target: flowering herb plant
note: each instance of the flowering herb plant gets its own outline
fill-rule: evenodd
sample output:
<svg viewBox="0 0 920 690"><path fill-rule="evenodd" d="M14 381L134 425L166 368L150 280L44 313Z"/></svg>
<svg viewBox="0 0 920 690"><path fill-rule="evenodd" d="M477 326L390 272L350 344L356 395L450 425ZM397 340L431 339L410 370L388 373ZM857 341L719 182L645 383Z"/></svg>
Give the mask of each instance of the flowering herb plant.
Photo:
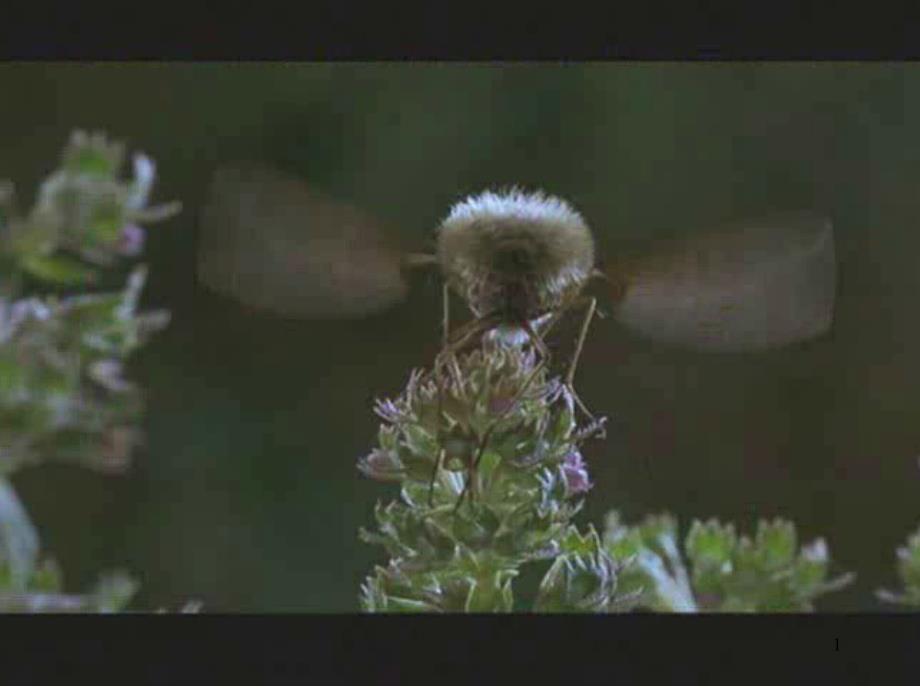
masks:
<svg viewBox="0 0 920 690"><path fill-rule="evenodd" d="M76 463L98 471L121 472L128 466L132 452L142 439L139 424L144 408L140 389L124 376L125 361L170 319L164 311L138 312L138 302L148 273L142 264L131 270L121 290L87 292L104 277L101 271L142 253L146 225L170 217L179 211L178 203L148 206L155 177L154 161L141 153L133 156L133 177L123 178L124 146L101 135L76 131L64 149L59 165L41 184L31 210L20 213L10 182L0 183L0 612L112 612L124 609L135 594L137 582L122 572L104 576L94 591L82 594L65 593L59 567L42 553L37 532L8 477L20 468L50 461Z"/></svg>
<svg viewBox="0 0 920 690"><path fill-rule="evenodd" d="M384 547L390 560L367 577L361 592L361 607L368 612L611 612L635 609L668 612L736 611L740 612L809 611L816 597L847 585L852 576L829 577L829 553L822 539L798 549L794 525L786 521L762 522L754 538L736 535L735 527L714 521L693 522L680 553L676 521L669 516L654 517L629 528L612 512L602 536L592 525L580 529L574 521L592 485L581 447L589 439L603 437L604 418L579 425L569 389L541 370L534 373L535 357L529 349L487 340L483 346L457 358L456 376L444 388L420 371L412 374L404 392L397 399L379 401L375 410L382 420L376 449L358 461L358 469L369 478L399 486L399 499L379 504L375 510L376 530L362 532L363 540ZM514 581L527 563L544 563L545 572L534 600L515 602ZM532 377L531 393L519 396L522 385Z"/></svg>

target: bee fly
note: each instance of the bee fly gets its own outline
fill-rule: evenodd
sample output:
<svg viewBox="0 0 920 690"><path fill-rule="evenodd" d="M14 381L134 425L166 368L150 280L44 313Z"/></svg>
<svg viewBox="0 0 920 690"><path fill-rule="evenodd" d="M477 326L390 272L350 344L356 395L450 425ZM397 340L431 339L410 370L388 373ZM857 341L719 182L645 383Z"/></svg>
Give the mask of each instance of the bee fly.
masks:
<svg viewBox="0 0 920 690"><path fill-rule="evenodd" d="M466 199L455 205L438 228L435 260L444 278L444 343L439 362L482 335L490 333L503 340L521 343L529 341L541 355L530 379L550 361L550 351L542 338L567 310L578 305L587 307L579 338L565 381L574 399L588 416L593 417L574 392L573 379L581 349L596 307L596 299L582 294L589 277L600 274L595 268L593 236L581 215L565 202L555 197L513 189L504 193L487 192ZM451 290L462 298L476 318L451 337L449 333L449 296ZM518 394L518 398L526 393L529 381ZM514 408L515 399L505 410Z"/></svg>
<svg viewBox="0 0 920 690"><path fill-rule="evenodd" d="M389 308L407 296L406 271L421 267L437 267L443 279L443 342L433 370L436 377L462 347L484 337L531 344L541 356L518 398L551 357L543 338L568 310L583 306L585 314L564 383L583 412L592 416L573 390L576 367L598 301L584 290L591 279L601 278L609 282L613 318L629 330L654 340L704 351L723 352L765 350L825 334L832 324L836 284L836 265L832 227L827 219L810 214L793 214L744 223L685 239L668 251L598 265L592 233L579 212L558 197L515 190L477 194L455 204L437 228L434 254L405 253L392 247L378 223L350 205L331 200L302 181L262 168L250 166L221 168L215 175L202 217L198 262L199 280L214 291L232 297L246 305L288 316L357 318ZM449 327L449 294L459 295L473 314L473 320L451 333Z"/></svg>

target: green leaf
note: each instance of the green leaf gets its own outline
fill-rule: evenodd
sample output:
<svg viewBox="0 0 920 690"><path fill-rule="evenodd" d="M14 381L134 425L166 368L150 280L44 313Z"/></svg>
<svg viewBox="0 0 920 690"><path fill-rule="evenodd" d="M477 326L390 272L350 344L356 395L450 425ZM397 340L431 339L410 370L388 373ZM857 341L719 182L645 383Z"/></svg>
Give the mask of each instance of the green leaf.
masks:
<svg viewBox="0 0 920 690"><path fill-rule="evenodd" d="M722 526L715 518L704 523L697 520L693 522L686 538L685 547L689 559L698 567L722 569L731 560L736 543L735 528L731 525Z"/></svg>
<svg viewBox="0 0 920 690"><path fill-rule="evenodd" d="M93 269L78 261L63 256L34 254L25 257L22 263L23 269L35 277L49 282L67 285L94 283L97 277L97 272Z"/></svg>
<svg viewBox="0 0 920 690"><path fill-rule="evenodd" d="M501 463L501 455L491 450L486 450L482 455L480 459L479 465L476 471L479 475L482 481L487 484L491 482L493 473L497 470Z"/></svg>
<svg viewBox="0 0 920 690"><path fill-rule="evenodd" d="M41 592L54 593L61 592L63 587L63 581L61 572L56 562L50 559L45 559L33 573L29 585L29 589Z"/></svg>
<svg viewBox="0 0 920 690"><path fill-rule="evenodd" d="M39 548L39 540L37 532L8 480L0 476L0 565L5 565L10 577L12 589L24 590L27 586L34 570Z"/></svg>
<svg viewBox="0 0 920 690"><path fill-rule="evenodd" d="M139 585L133 578L124 573L116 572L107 575L101 578L95 590L94 594L99 612L104 613L114 613L124 609L137 592Z"/></svg>
<svg viewBox="0 0 920 690"><path fill-rule="evenodd" d="M893 603L920 608L920 528L908 537L907 543L896 550L896 569L902 585L902 591L896 592L883 589L877 590L877 596L883 600Z"/></svg>
<svg viewBox="0 0 920 690"><path fill-rule="evenodd" d="M516 576L516 571L499 571L476 579L470 578L469 590L465 605L465 612L495 613L510 612L509 604L513 601L510 597L510 587L511 577Z"/></svg>
<svg viewBox="0 0 920 690"><path fill-rule="evenodd" d="M407 446L411 453L419 457L431 459L435 458L438 452L438 446L434 437L424 429L418 425L410 424L405 427L404 434Z"/></svg>
<svg viewBox="0 0 920 690"><path fill-rule="evenodd" d="M415 600L392 596L386 597L386 612L393 613L431 613L437 611L436 607L423 601Z"/></svg>
<svg viewBox="0 0 920 690"><path fill-rule="evenodd" d="M554 421L553 427L550 435L553 441L558 444L562 443L574 433L575 429L574 403L569 392L564 388L562 396L565 403L560 410Z"/></svg>
<svg viewBox="0 0 920 690"><path fill-rule="evenodd" d="M102 132L89 133L81 130L74 130L62 155L62 167L69 172L104 178L115 178L123 161L124 153L124 145L120 142L111 140Z"/></svg>
<svg viewBox="0 0 920 690"><path fill-rule="evenodd" d="M618 582L614 561L604 549L594 528L590 526L583 536L572 525L560 542L561 553L550 567L541 583L534 610L541 612L605 612L613 601Z"/></svg>
<svg viewBox="0 0 920 690"><path fill-rule="evenodd" d="M794 563L791 577L795 587L802 591L815 591L820 587L827 577L829 568L827 546L823 539L818 539L802 548L801 556Z"/></svg>
<svg viewBox="0 0 920 690"><path fill-rule="evenodd" d="M920 590L920 529L908 539L906 545L898 550L898 572L901 578L908 587Z"/></svg>
<svg viewBox="0 0 920 690"><path fill-rule="evenodd" d="M540 585L534 610L542 613L563 612L567 610L566 594L568 589L569 571L571 567L566 556L559 556L552 564L545 574Z"/></svg>
<svg viewBox="0 0 920 690"><path fill-rule="evenodd" d="M777 569L790 564L795 557L797 542L795 526L792 522L778 519L773 522L760 521L756 538L756 544L762 567L769 569Z"/></svg>
<svg viewBox="0 0 920 690"><path fill-rule="evenodd" d="M512 580L510 577L501 588L501 610L504 612L509 612L513 611L514 604L514 600L512 588Z"/></svg>
<svg viewBox="0 0 920 690"><path fill-rule="evenodd" d="M83 149L75 154L71 163L75 171L85 174L103 177L111 176L116 172L113 168L110 160L96 151L89 149Z"/></svg>
<svg viewBox="0 0 920 690"><path fill-rule="evenodd" d="M87 240L89 244L107 244L117 241L123 228L127 221L125 210L116 200L105 200L92 209L88 224Z"/></svg>

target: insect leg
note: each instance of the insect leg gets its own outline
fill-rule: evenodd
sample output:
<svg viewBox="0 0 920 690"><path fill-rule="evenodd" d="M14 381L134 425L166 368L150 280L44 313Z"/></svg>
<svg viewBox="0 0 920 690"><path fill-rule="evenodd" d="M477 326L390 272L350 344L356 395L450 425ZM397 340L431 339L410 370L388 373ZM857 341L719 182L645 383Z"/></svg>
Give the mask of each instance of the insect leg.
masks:
<svg viewBox="0 0 920 690"><path fill-rule="evenodd" d="M445 282L442 287L443 315L442 325L443 329L442 338L442 348L446 349L449 342L449 290L448 286Z"/></svg>
<svg viewBox="0 0 920 690"><path fill-rule="evenodd" d="M574 388L574 377L590 324L596 311L597 300L593 297L578 296L566 302L558 308L551 318L542 328L542 337L546 335L569 309L584 304L588 305L585 318L582 324L574 355L565 380L565 384L579 408L593 421L594 416L581 401ZM549 349L538 335L532 334L531 339L541 352Z"/></svg>
<svg viewBox="0 0 920 690"><path fill-rule="evenodd" d="M530 323L526 322L523 327L529 338L532 344L539 352L543 366L548 366L552 358L551 351L543 339L542 335L537 333ZM544 330L544 336L549 330L558 320L559 314L555 314L548 324L548 327ZM531 379L529 377L528 384ZM530 375L533 377L534 373Z"/></svg>
<svg viewBox="0 0 920 690"><path fill-rule="evenodd" d="M540 334L541 338L545 338L562 317L568 308L569 304L564 304L554 312L549 320L545 324L541 326L541 330Z"/></svg>
<svg viewBox="0 0 920 690"><path fill-rule="evenodd" d="M438 471L444 463L444 457L447 453L441 440L441 421L444 406L441 386L439 380L438 389L438 457L431 471L431 479L428 483L428 507L432 507L434 503L434 486L438 478ZM450 339L450 290L445 282L441 287L441 297L444 310L442 324L441 345L441 352L447 350L447 346Z"/></svg>
<svg viewBox="0 0 920 690"><path fill-rule="evenodd" d="M575 401L582 410L589 418L594 419L594 417L580 399L574 389L574 377L590 324L595 313L597 301L594 297L587 298L588 306L581 328L575 351L566 377L565 382Z"/></svg>
<svg viewBox="0 0 920 690"><path fill-rule="evenodd" d="M433 375L437 376L448 358L454 359L456 354L474 338L479 336L497 326L501 322L497 315L488 315L479 317L466 324L459 329L436 357L434 366ZM454 373L459 375L458 367L454 361Z"/></svg>

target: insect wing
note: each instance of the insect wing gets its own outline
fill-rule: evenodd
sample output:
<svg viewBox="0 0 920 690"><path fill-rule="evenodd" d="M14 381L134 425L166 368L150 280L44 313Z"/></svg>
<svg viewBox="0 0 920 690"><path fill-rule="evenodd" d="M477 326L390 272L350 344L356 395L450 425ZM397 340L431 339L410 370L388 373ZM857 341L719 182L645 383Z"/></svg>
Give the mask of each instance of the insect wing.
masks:
<svg viewBox="0 0 920 690"><path fill-rule="evenodd" d="M239 166L222 168L215 173L201 217L197 268L199 281L213 291L231 297L248 306L298 318L359 317L384 310L406 297L407 285L402 274L400 254L388 246L378 225L354 208L325 197L300 180L269 169Z"/></svg>
<svg viewBox="0 0 920 690"><path fill-rule="evenodd" d="M763 350L813 338L825 333L832 325L836 286L836 263L832 225L828 219L809 215L797 215L750 223L734 230L703 236L684 243L677 251L638 261L624 271L625 288L614 311L616 319L630 330L655 340L715 352Z"/></svg>

